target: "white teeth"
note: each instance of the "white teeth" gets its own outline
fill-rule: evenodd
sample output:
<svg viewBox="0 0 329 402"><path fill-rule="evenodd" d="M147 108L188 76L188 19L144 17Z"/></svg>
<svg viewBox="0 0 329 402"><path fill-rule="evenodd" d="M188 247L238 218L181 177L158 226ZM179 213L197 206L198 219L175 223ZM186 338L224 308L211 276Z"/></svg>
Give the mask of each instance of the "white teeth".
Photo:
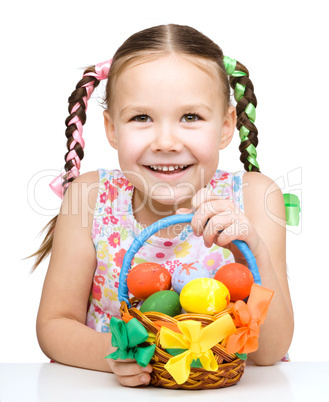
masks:
<svg viewBox="0 0 329 402"><path fill-rule="evenodd" d="M150 168L154 169L152 170L157 170L166 172L169 171L174 171L176 169L180 168L182 169L188 166L189 165L169 165L165 166L155 165L150 165Z"/></svg>

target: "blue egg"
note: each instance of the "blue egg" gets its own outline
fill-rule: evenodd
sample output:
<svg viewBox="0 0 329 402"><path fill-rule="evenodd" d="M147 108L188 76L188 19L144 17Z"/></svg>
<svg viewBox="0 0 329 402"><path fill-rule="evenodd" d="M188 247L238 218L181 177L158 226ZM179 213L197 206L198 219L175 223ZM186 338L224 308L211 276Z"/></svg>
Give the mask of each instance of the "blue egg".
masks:
<svg viewBox="0 0 329 402"><path fill-rule="evenodd" d="M186 264L181 264L176 267L172 275L172 287L175 292L179 294L184 286L189 282L194 279L199 278L210 278L210 274L207 269L204 268L202 264L198 262Z"/></svg>

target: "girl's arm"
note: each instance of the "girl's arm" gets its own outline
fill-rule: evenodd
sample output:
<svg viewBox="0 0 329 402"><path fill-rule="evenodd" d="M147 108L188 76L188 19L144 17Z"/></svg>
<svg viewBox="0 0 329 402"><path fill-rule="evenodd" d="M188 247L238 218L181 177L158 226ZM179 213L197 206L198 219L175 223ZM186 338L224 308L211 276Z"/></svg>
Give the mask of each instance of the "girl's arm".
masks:
<svg viewBox="0 0 329 402"><path fill-rule="evenodd" d="M284 357L290 345L292 339L294 326L293 313L288 284L286 268L286 243L285 210L283 198L281 191L273 181L259 173L249 172L244 174L243 193L244 198L245 214L241 213L231 202L211 194L205 189L200 190L192 200L192 208L196 211L191 223L195 234L199 236L203 235L206 246L211 247L213 243L232 250L237 262L245 262L241 253L230 242L235 239L245 240L255 257L258 265L263 286L275 291L265 323L261 326L258 350L248 355L258 365L270 365ZM221 234L217 233L222 230Z"/></svg>
<svg viewBox="0 0 329 402"><path fill-rule="evenodd" d="M55 229L51 258L43 289L37 321L37 333L40 346L45 354L53 360L69 365L103 371L109 371L109 366L104 358L110 341L110 334L98 333L85 325L88 301L96 262L95 250L91 238L92 212L96 199L98 186L88 190L86 184L98 183L97 172L92 172L81 176L72 183L65 195L57 221Z"/></svg>
<svg viewBox="0 0 329 402"><path fill-rule="evenodd" d="M101 371L113 372L121 384L127 386L136 386L150 382L151 364L144 368L140 367L134 360L116 361L104 357L116 349L111 346L111 334L97 332L85 325L88 302L96 266L96 255L91 236L94 209L98 191L98 172L90 172L79 177L70 186L65 195L54 233L53 247L50 262L43 289L37 321L37 333L40 346L44 353L50 358L60 363L78 367Z"/></svg>
<svg viewBox="0 0 329 402"><path fill-rule="evenodd" d="M245 214L257 232L259 239L259 247L254 252L261 277L262 285L275 291L265 322L261 327L258 350L248 355L256 364L265 365L272 364L284 357L288 350L292 340L294 328L293 308L290 296L287 274L286 259L286 228L285 223L286 219L284 202L281 190L272 180L262 174L251 172L244 175L244 185L243 190Z"/></svg>

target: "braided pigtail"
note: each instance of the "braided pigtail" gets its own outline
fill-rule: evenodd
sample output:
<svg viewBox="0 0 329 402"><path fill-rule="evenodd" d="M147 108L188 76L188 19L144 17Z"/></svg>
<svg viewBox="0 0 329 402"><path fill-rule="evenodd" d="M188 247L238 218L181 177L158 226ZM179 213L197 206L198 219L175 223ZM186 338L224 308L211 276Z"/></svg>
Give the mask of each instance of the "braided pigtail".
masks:
<svg viewBox="0 0 329 402"><path fill-rule="evenodd" d="M67 140L67 147L68 151L65 155L65 173L61 174L50 183L50 186L57 196L63 197L70 183L80 175L80 163L84 156L84 150L85 142L82 136L83 130L83 126L86 121L86 117L87 103L95 88L99 85L100 81L107 78L112 60L98 64L85 70L83 77L78 83L68 100L69 104L68 111L70 113L65 122L67 127L65 133Z"/></svg>
<svg viewBox="0 0 329 402"><path fill-rule="evenodd" d="M87 103L95 88L99 85L100 81L107 78L112 60L96 65L85 70L83 77L78 83L68 100L69 104L69 115L65 122L67 127L65 134L67 138L67 147L68 151L65 155L65 172L54 179L50 185L55 194L62 198L69 185L80 173L80 163L84 156L84 150L85 143L82 137L83 127L86 121L86 117ZM43 229L41 233L45 231L46 235L39 250L26 258L37 257L31 271L33 272L42 261L50 254L52 247L55 228L58 216L55 216Z"/></svg>
<svg viewBox="0 0 329 402"><path fill-rule="evenodd" d="M230 78L230 85L234 91L234 96L237 103L236 107L237 113L237 128L239 131L241 142L239 149L241 153L240 159L243 164L246 171L253 171L260 172L257 160L257 153L256 148L258 144L258 131L255 125L254 125L256 114L257 99L254 93L254 88L249 76L249 72L245 66L235 60L228 57L224 56L223 60L226 71Z"/></svg>

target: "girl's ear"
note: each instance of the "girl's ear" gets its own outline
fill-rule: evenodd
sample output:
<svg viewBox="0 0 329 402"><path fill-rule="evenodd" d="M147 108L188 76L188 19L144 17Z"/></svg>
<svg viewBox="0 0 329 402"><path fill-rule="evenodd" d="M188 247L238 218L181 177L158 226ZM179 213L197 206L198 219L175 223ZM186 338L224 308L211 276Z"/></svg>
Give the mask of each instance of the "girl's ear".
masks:
<svg viewBox="0 0 329 402"><path fill-rule="evenodd" d="M110 144L113 148L117 150L118 148L117 143L117 139L113 122L112 118L108 110L106 110L103 112L104 120L104 124L107 138Z"/></svg>
<svg viewBox="0 0 329 402"><path fill-rule="evenodd" d="M225 116L224 119L223 123L219 149L221 150L227 147L231 141L233 137L236 125L236 108L233 106L229 106L229 107Z"/></svg>

